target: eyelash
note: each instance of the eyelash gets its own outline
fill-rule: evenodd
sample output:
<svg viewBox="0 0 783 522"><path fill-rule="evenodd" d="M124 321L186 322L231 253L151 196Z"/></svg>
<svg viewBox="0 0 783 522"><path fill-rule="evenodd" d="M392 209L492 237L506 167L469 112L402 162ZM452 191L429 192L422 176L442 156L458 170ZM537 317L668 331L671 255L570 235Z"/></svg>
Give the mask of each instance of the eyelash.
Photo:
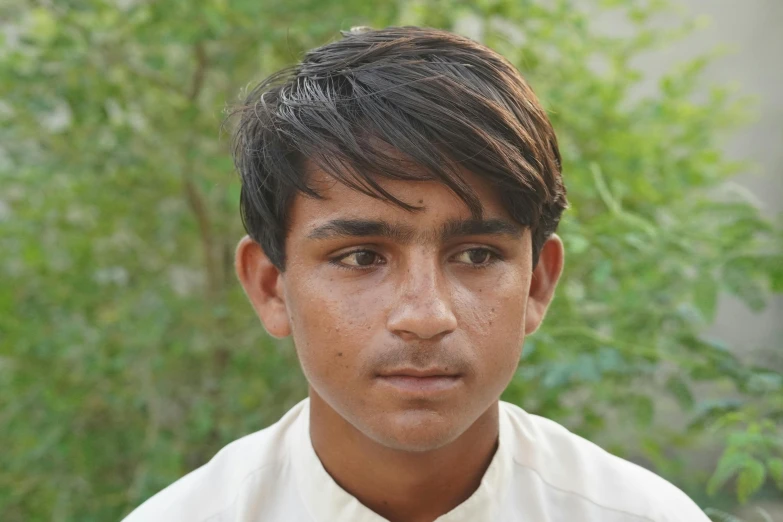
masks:
<svg viewBox="0 0 783 522"><path fill-rule="evenodd" d="M354 271L359 270L361 271L370 269L378 265L374 264L365 266L349 266L341 263L340 261L351 255L359 253L371 253L377 256L380 255L371 250L362 248L350 251L342 254L329 260L330 263L342 269ZM480 247L475 247L460 251L457 255L478 250L485 251L490 254L490 260L483 264L464 264L469 268L477 270L484 269L502 260L500 254L488 248Z"/></svg>

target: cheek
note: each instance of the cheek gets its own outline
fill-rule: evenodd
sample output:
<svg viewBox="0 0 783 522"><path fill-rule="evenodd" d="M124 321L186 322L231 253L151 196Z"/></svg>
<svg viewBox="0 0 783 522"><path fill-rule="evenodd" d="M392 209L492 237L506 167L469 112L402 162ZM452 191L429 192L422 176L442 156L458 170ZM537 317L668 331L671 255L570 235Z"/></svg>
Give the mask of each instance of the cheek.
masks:
<svg viewBox="0 0 783 522"><path fill-rule="evenodd" d="M368 345L368 339L372 332L372 311L377 304L363 294L345 292L327 279L323 281L303 281L290 291L289 308L293 338L304 372L313 381L320 381L320 375L339 373L354 373L354 369L360 364L362 347Z"/></svg>
<svg viewBox="0 0 783 522"><path fill-rule="evenodd" d="M471 339L483 367L488 371L505 373L506 368L516 368L524 339L524 330L527 296L527 279L524 275L510 272L492 280L486 284L480 285L463 292L455 301L459 306L459 310L461 327Z"/></svg>

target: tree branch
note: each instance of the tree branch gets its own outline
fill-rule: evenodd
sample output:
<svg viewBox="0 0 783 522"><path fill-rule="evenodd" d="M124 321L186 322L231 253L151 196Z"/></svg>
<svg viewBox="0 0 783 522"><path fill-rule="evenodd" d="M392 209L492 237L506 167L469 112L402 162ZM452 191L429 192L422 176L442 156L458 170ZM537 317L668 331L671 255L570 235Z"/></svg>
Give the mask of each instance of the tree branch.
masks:
<svg viewBox="0 0 783 522"><path fill-rule="evenodd" d="M184 153L185 159L182 173L183 187L188 205L195 216L199 227L203 253L207 275L207 293L209 299L215 299L219 292L220 271L216 256L213 230L208 207L201 193L192 178L193 164L191 151L196 147L196 131L192 128L186 143ZM194 45L193 51L196 63L191 79L188 97L189 103L195 104L202 90L208 66L208 60L203 42L199 42Z"/></svg>
<svg viewBox="0 0 783 522"><path fill-rule="evenodd" d="M196 61L196 68L192 77L191 86L188 98L190 102L195 102L199 95L203 87L205 77L208 66L208 60L203 42L199 41L194 45L194 53Z"/></svg>
<svg viewBox="0 0 783 522"><path fill-rule="evenodd" d="M189 172L192 165L192 161L187 161L185 171L182 175L183 181L183 187L187 202L197 221L200 233L202 250L206 267L207 279L207 290L208 298L212 299L216 297L219 292L219 286L217 277L218 269L215 259L213 248L214 239L211 222L209 216L209 211L204 199L190 177Z"/></svg>

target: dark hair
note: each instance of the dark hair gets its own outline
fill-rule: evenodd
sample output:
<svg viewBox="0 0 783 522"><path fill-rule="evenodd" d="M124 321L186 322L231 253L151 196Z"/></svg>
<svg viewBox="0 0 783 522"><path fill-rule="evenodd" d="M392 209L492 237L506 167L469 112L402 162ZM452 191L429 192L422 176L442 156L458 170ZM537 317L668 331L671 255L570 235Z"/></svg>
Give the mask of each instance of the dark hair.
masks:
<svg viewBox="0 0 783 522"><path fill-rule="evenodd" d="M279 269L284 270L288 207L297 191L312 197L321 197L307 182L304 166L309 161L351 188L412 211L421 209L396 199L377 183L378 176L398 180L435 180L443 183L465 202L474 217L481 218L482 207L477 196L459 173L460 166L484 178L497 189L504 206L515 221L531 229L534 267L543 244L556 228L567 202L561 175L561 160L554 131L537 98L515 68L496 52L467 38L441 30L413 27L391 27L379 30L356 28L342 33L342 39L308 51L298 65L273 74L256 87L234 114L239 117L233 140L234 161L242 181L240 208L244 228Z"/></svg>

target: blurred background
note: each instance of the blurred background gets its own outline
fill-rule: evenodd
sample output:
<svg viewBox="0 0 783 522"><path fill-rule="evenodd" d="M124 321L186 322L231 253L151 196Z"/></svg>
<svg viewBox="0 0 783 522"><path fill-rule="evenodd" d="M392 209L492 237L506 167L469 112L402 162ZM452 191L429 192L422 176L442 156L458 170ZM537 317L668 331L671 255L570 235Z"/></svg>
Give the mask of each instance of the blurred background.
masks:
<svg viewBox="0 0 783 522"><path fill-rule="evenodd" d="M557 421L615 453L656 471L686 491L716 520L783 521L783 204L783 31L783 3L778 0L403 0L374 3L356 0L10 0L0 3L0 482L0 521L116 521L151 495L208 460L226 443L270 424L307 394L291 343L267 338L233 275L232 251L243 233L237 209L239 185L228 151L227 109L267 74L297 61L303 51L336 38L350 26L424 25L450 29L485 43L513 61L540 97L558 132L571 204L559 231L566 244L567 267L545 327L527 341L519 370L503 398Z"/></svg>

